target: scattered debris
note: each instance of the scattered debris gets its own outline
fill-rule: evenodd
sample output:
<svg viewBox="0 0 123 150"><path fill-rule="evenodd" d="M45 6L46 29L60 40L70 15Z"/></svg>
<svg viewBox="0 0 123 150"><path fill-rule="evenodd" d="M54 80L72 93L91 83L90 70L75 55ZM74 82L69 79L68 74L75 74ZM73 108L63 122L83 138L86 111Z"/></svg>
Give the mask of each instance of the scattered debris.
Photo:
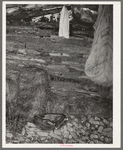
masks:
<svg viewBox="0 0 123 150"><path fill-rule="evenodd" d="M12 133L8 132L6 135L6 137L12 144L17 143L33 143L35 139L41 138L39 139L41 140L36 142L39 143L50 143L52 138L53 139L55 140L52 140L52 143L58 143L58 139L60 141L62 141L62 143L76 143L87 144L85 143L94 144L103 144L108 143L106 144L112 143L113 140L111 139L113 138L112 131L112 127L110 127L110 125L104 124L105 126L106 127L100 126L98 126L97 130L96 128L92 129L91 127L94 125L93 118L91 115L90 122L89 124L87 119L85 120L84 124L86 124L87 128L84 128L83 126L83 122L79 122L81 121L73 115L71 115L71 121L69 122L60 129L51 130L44 131L40 129L35 125L33 123L27 122L27 123L24 129L23 127L22 133L17 135L17 140L13 139L13 137ZM102 119L96 116L96 119L97 117L99 121L98 122ZM89 117L87 116L85 116L85 118ZM74 121L76 120L77 122ZM107 119L107 121L106 124L108 121Z"/></svg>

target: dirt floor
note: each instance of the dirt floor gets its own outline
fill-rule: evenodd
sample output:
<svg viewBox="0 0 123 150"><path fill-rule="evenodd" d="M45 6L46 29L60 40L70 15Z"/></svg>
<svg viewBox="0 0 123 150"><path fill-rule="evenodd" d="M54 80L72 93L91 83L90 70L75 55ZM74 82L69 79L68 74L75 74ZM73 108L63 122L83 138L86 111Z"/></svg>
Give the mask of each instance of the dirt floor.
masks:
<svg viewBox="0 0 123 150"><path fill-rule="evenodd" d="M7 33L6 37L7 43L7 58L30 59L35 59L39 64L43 65L48 72L50 77L50 84L51 90L53 94L52 101L54 101L54 105L51 109L50 108L51 112L55 112L60 113L60 108L57 109L57 107L64 107L64 109L61 109L67 116L74 115L77 117L81 117L83 115L87 116L91 114L93 117L97 116L100 118L104 118L108 120L112 119L113 112L112 105L113 103L111 98L103 100L100 95L100 86L95 84L87 78L84 72L84 65L89 55L93 39L88 37L88 38L83 36L83 38L71 37L69 39L59 38L56 33L50 30L40 30L36 28L28 27L21 27L17 26L15 27L7 26ZM55 143L54 141L50 143Z"/></svg>

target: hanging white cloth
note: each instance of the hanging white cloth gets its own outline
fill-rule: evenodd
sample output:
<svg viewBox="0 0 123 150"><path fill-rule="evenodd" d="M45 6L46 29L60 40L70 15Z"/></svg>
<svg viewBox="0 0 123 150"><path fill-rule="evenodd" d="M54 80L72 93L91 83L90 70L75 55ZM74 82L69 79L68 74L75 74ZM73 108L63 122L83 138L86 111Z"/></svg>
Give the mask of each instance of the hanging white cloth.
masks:
<svg viewBox="0 0 123 150"><path fill-rule="evenodd" d="M69 38L69 17L67 8L64 6L63 6L60 17L59 30L59 37Z"/></svg>

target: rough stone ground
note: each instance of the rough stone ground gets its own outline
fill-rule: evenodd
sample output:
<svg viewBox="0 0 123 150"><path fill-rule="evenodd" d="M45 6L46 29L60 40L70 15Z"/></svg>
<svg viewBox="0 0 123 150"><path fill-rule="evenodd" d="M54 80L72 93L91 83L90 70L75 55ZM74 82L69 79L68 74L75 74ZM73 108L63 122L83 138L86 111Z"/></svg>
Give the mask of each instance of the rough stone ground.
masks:
<svg viewBox="0 0 123 150"><path fill-rule="evenodd" d="M42 131L33 124L29 122L27 122L26 126L23 128L21 133L11 133L7 128L6 139L6 143L92 143L96 143L100 144L113 142L112 135L113 126L112 123L112 97L108 100L102 100L100 97L99 88L101 87L95 84L85 77L84 70L84 65L87 58L89 54L92 42L92 39L83 37L84 38L79 38L71 37L68 39L59 38L55 35L49 30L40 30L36 28L26 27L7 27L7 58L12 58L21 59L23 58L32 60L33 63L34 59L38 64L43 65L47 70L50 76L51 80L50 84L53 95L51 95L52 102L51 100L52 105L49 105L51 112L64 113L69 117L68 123L59 130L51 131ZM40 36L44 36L41 39Z"/></svg>
<svg viewBox="0 0 123 150"><path fill-rule="evenodd" d="M77 144L75 143L82 144L86 144L84 143L93 144L109 144L113 142L112 135L112 120L107 120L103 118L95 117L95 118L90 115L87 116L81 115L80 118L75 117L74 115L70 115L69 121L68 121L66 125L64 125L61 129L57 129L53 131L43 131L39 129L32 123L28 122L26 126L22 129L22 133L21 134L17 133L16 136L12 135L13 134L8 131L7 132L6 139L7 143L11 144L13 143L17 144L18 143L32 143L36 144L41 143L50 143L48 144L54 143L58 143L60 144L65 143L72 144L70 143Z"/></svg>

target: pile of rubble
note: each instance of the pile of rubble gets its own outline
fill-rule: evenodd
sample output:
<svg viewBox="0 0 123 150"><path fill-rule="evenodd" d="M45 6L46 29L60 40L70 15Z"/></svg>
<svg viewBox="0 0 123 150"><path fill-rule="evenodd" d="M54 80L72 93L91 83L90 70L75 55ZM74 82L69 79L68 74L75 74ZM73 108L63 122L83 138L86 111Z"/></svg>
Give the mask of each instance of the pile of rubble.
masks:
<svg viewBox="0 0 123 150"><path fill-rule="evenodd" d="M49 144L53 143L58 144L66 144L70 143L73 144L109 144L113 143L113 126L112 119L107 120L103 118L95 117L88 115L87 116L81 115L81 118L78 118L73 115L70 115L70 117L67 123L59 129L57 129L50 131L45 131L41 130L34 125L33 123L29 122L28 122L22 130L22 133L15 136L11 133L8 131L7 130L6 139L8 144L12 144L27 143L32 143L36 144L40 143Z"/></svg>

